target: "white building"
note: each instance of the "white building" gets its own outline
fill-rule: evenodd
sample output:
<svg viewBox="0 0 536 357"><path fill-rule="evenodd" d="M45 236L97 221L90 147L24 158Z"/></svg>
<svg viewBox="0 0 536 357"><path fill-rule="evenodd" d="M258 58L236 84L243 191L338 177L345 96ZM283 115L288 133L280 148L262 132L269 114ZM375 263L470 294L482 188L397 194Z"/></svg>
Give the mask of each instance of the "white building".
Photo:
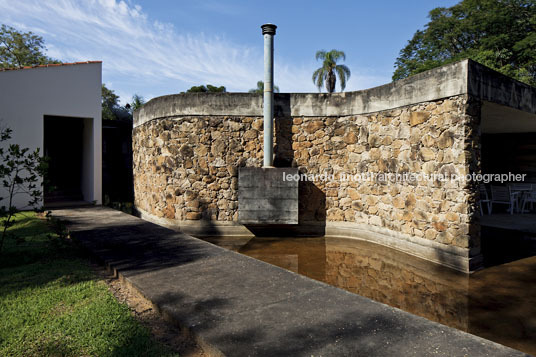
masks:
<svg viewBox="0 0 536 357"><path fill-rule="evenodd" d="M101 115L101 62L92 61L38 66L16 69L0 70L0 126L12 129L12 138L9 142L34 150L38 148L50 158L50 184L45 188L44 205L65 201L81 201L101 203L102 192ZM29 198L19 194L16 198L15 205L19 208L25 208ZM0 186L0 197L6 197L4 189ZM5 200L0 202L0 206L7 205Z"/></svg>

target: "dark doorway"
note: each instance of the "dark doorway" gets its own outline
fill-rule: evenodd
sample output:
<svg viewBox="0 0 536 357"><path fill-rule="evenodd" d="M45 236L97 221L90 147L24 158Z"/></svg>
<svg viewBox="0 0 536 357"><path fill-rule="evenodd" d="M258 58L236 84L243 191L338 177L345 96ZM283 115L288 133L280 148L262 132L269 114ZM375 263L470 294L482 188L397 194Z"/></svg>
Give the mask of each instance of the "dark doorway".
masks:
<svg viewBox="0 0 536 357"><path fill-rule="evenodd" d="M536 133L508 133L482 134L481 138L482 150L481 149L482 156L481 160L482 164L482 173L505 174L510 172L516 174L526 174L525 182L536 182Z"/></svg>
<svg viewBox="0 0 536 357"><path fill-rule="evenodd" d="M80 118L49 116L44 116L44 155L49 158L49 168L44 187L44 205L62 202L83 201L82 188L83 139L84 127L84 120Z"/></svg>
<svg viewBox="0 0 536 357"><path fill-rule="evenodd" d="M528 194L530 188L525 191L518 191L517 208L511 215L508 211L508 205L492 205L492 215L485 207L483 211L484 215L480 218L481 232L481 249L484 267L499 265L536 255L536 211L527 205L525 213L520 212L523 196ZM525 174L525 179L520 182L504 182L494 181L484 184L490 197L490 186L510 186L510 190L515 184L536 185L536 132L514 132L512 133L482 133L481 138L481 169L483 174Z"/></svg>
<svg viewBox="0 0 536 357"><path fill-rule="evenodd" d="M102 164L103 186L103 201L105 205L110 205L114 208L114 203L132 203L134 195L133 190L133 175L132 152L132 121L124 120L102 120Z"/></svg>

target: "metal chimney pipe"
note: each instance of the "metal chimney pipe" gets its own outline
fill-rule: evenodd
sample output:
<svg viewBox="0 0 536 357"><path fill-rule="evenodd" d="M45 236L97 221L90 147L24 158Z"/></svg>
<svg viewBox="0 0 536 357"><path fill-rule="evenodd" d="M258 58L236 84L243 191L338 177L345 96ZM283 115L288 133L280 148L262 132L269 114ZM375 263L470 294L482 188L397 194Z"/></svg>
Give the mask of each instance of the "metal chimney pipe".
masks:
<svg viewBox="0 0 536 357"><path fill-rule="evenodd" d="M263 112L264 116L264 162L263 167L273 167L273 83L273 37L275 37L277 25L267 23L261 26L262 32L264 39L264 108Z"/></svg>

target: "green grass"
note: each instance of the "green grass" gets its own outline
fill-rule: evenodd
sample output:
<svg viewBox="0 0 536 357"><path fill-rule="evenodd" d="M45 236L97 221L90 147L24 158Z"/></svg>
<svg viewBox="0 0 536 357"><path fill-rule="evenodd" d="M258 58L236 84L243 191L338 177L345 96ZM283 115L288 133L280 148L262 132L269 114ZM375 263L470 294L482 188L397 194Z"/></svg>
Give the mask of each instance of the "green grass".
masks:
<svg viewBox="0 0 536 357"><path fill-rule="evenodd" d="M36 217L34 213L25 212L16 216L17 223L8 230L19 238L8 237L3 250L0 254L0 356L171 356L176 355L153 340L149 330L140 324L131 314L127 306L118 302L108 290L106 284L98 278L76 245L70 244L51 231L47 222Z"/></svg>

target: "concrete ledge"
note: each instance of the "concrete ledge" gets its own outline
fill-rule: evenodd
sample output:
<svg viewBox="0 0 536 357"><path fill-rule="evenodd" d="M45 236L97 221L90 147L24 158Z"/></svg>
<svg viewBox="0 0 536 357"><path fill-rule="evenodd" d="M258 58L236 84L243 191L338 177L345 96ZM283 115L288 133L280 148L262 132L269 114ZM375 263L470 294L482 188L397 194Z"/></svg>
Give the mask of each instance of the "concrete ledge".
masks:
<svg viewBox="0 0 536 357"><path fill-rule="evenodd" d="M310 226L315 226L323 227L324 235L328 237L348 238L364 240L389 247L428 261L434 262L462 272L469 273L479 269L482 258L481 254L472 255L469 249L439 243L418 237L414 237L381 227L349 222L304 222L297 226L285 228L289 236L311 236L311 231L317 233L320 229L310 229ZM199 237L218 236L244 236L250 237L254 234L247 228L237 222L203 221L179 221L157 217L137 208L138 216L148 221L176 230Z"/></svg>
<svg viewBox="0 0 536 357"><path fill-rule="evenodd" d="M418 74L406 79L369 89L358 91L327 94L323 93L310 93L274 94L274 109L276 117L287 116L342 116L362 114L397 108L408 105L440 99L467 93L467 72L468 60L463 60ZM134 128L152 120L183 116L262 116L263 101L261 94L239 93L186 93L163 96L152 99L139 110L134 113Z"/></svg>
<svg viewBox="0 0 536 357"><path fill-rule="evenodd" d="M531 113L536 113L536 89L497 72L471 60L466 59L426 71L402 80L369 89L358 91L327 94L323 93L278 93L274 95L274 109L276 117L311 117L344 116L366 114L464 94L468 94L476 98L514 108ZM158 97L151 100L140 109L134 113L134 128L152 120L188 116L249 116L262 117L263 104L262 95L247 93L185 93Z"/></svg>
<svg viewBox="0 0 536 357"><path fill-rule="evenodd" d="M478 269L481 256L471 257L469 249L462 248L439 243L418 237L414 237L389 230L385 228L346 222L327 222L326 227L326 236L333 237L360 239L389 247L422 259L430 261L465 273L469 273Z"/></svg>
<svg viewBox="0 0 536 357"><path fill-rule="evenodd" d="M121 212L102 207L53 211L53 215L65 221L72 237L106 263L155 305L167 319L187 330L207 347L210 355L249 356L348 356L353 355L382 356L524 356L525 354L487 340L430 321L256 260L144 221Z"/></svg>
<svg viewBox="0 0 536 357"><path fill-rule="evenodd" d="M251 237L254 235L244 226L232 221L221 221L195 220L182 221L158 217L136 207L135 212L136 216L146 221L154 223L173 230L178 231L195 236L205 237L214 236L236 236Z"/></svg>

